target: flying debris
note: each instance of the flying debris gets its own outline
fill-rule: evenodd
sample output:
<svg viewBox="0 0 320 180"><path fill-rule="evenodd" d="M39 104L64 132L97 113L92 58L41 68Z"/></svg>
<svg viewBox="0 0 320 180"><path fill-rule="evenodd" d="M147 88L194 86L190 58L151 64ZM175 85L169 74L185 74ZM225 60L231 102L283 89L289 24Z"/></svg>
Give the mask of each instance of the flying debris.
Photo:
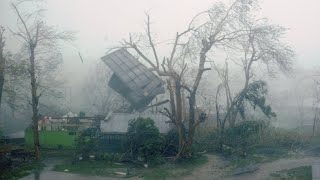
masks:
<svg viewBox="0 0 320 180"><path fill-rule="evenodd" d="M148 105L156 96L165 92L164 86L164 82L149 69L141 63L126 50L127 49L122 48L111 53L101 58L112 71L114 72L108 84L114 90L127 99L131 105L132 109L142 112Z"/></svg>
<svg viewBox="0 0 320 180"><path fill-rule="evenodd" d="M83 63L83 59L79 51L78 54L82 63Z"/></svg>

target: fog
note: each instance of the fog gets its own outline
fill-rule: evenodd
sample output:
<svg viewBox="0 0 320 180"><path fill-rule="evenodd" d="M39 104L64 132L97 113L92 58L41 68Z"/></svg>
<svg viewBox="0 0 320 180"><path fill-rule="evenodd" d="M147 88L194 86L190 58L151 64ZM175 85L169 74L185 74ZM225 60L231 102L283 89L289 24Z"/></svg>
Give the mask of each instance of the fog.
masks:
<svg viewBox="0 0 320 180"><path fill-rule="evenodd" d="M97 71L97 67L105 66L100 59L111 48L120 46L120 41L127 39L130 33L139 33L145 31L146 12L150 15L153 34L156 42L162 42L158 49L159 57L163 57L169 53L171 44L165 41L172 40L177 32L184 31L193 17L197 14L211 7L215 0L167 0L159 1L153 0L121 1L85 0L37 0L21 11L36 8L46 8L45 19L48 24L55 26L60 30L75 31L77 40L63 44L62 48L63 64L61 68L60 75L64 82L59 89L65 94L63 100L58 100L60 105L65 107L66 111L71 111L76 113L86 110L88 115L95 115L99 110L91 110L95 103L88 101L90 91L85 87L92 86L106 87L108 78L99 80L99 85L91 83L96 74L105 70L105 77L111 71L106 67ZM267 17L272 24L278 24L288 28L284 41L291 45L295 52L293 73L285 75L280 73L271 78L262 73L258 72L257 79L262 79L268 81L269 89L268 101L278 115L274 121L276 125L284 127L293 127L301 124L301 118L309 125L313 117L310 112L313 104L312 93L312 78L319 65L320 53L320 21L316 19L320 16L320 0L307 0L303 1L293 0L263 0L261 4L258 17ZM16 29L17 18L10 4L11 0L0 0L0 25L10 29ZM0 119L5 122L5 131L12 132L23 129L31 122L31 112L13 120ZM20 49L21 42L8 31L5 51L14 53ZM202 83L207 83L206 89L215 89L218 83L210 80L217 76L213 70L204 76ZM230 75L235 89L237 89L237 69ZM299 119L297 111L303 100L305 115ZM223 65L224 59L219 59L216 63ZM209 91L202 91L214 95L215 90ZM106 93L111 92L106 89Z"/></svg>

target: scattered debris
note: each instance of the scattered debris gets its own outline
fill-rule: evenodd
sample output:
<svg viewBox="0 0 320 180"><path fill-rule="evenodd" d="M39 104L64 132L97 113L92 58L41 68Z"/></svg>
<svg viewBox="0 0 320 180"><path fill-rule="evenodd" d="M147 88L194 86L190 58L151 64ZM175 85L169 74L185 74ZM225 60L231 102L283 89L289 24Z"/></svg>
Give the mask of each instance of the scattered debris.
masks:
<svg viewBox="0 0 320 180"><path fill-rule="evenodd" d="M95 159L95 155L89 155L90 160L91 159Z"/></svg>
<svg viewBox="0 0 320 180"><path fill-rule="evenodd" d="M258 166L254 164L249 164L251 165L248 165L244 167L239 168L234 171L233 175L239 175L247 173L251 173L254 172L260 168Z"/></svg>
<svg viewBox="0 0 320 180"><path fill-rule="evenodd" d="M120 172L115 172L115 174L126 176L127 174L128 173Z"/></svg>

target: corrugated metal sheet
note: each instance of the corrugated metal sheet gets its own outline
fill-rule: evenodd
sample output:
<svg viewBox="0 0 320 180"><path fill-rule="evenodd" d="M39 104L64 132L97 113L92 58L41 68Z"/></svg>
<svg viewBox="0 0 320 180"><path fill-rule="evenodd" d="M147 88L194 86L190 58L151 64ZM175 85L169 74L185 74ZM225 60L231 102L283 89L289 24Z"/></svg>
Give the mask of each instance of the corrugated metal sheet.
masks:
<svg viewBox="0 0 320 180"><path fill-rule="evenodd" d="M164 93L165 91L163 86L164 82L150 70L129 53L126 49L120 49L116 51L105 56L101 58L111 69L114 73L110 81L109 82L109 86L115 90L129 101L135 109L139 110L145 107L154 99L156 95Z"/></svg>
<svg viewBox="0 0 320 180"><path fill-rule="evenodd" d="M156 126L159 129L160 133L166 133L172 129L173 128L172 123L166 123L170 120L167 117L161 114L150 114L130 113L114 113L108 117L110 118L104 121L101 121L100 128L100 129L102 133L126 133L128 128L128 124L131 119L135 119L139 117L150 118L154 120Z"/></svg>

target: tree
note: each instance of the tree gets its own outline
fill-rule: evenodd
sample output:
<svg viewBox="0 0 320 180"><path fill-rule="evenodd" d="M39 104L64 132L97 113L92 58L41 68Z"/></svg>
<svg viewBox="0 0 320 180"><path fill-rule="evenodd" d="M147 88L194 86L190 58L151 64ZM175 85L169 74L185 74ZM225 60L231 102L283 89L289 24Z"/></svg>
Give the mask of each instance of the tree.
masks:
<svg viewBox="0 0 320 180"><path fill-rule="evenodd" d="M4 34L5 30L4 27L0 26L0 110L1 108L2 96L3 92L4 80L5 80L4 75L5 77L5 70L6 60L4 56L4 52L5 42Z"/></svg>
<svg viewBox="0 0 320 180"><path fill-rule="evenodd" d="M317 127L319 122L320 110L320 82L319 78L320 76L319 72L314 76L313 81L313 105L312 107L314 112L313 127L313 136L315 136L317 132Z"/></svg>
<svg viewBox="0 0 320 180"><path fill-rule="evenodd" d="M216 3L210 10L200 13L193 18L186 30L180 33L177 32L169 56L164 56L161 64L157 49L157 44L152 37L150 17L147 13L146 30L146 34L141 37L146 37L150 50L153 55L153 60L147 56L147 50L142 50L140 39L137 40L136 36L130 35L129 40L126 40L122 43L123 47L133 49L145 61L150 65L152 70L166 79L170 100L170 110L166 108L161 112L170 118L172 123L176 126L179 136L179 151L176 158L183 157L189 157L192 155L191 146L192 148L194 134L197 126L208 117L204 112L199 117L195 117L197 98L197 93L199 85L204 73L212 68L207 68L205 64L208 60L207 57L212 49L223 47L231 41L237 38L242 32L241 27L236 27L246 15L248 10L251 5L251 1L243 1L237 0L228 7L222 3ZM182 95L184 90L188 93L188 116L183 120L183 102ZM205 19L205 23L201 23L203 19Z"/></svg>
<svg viewBox="0 0 320 180"><path fill-rule="evenodd" d="M91 72L93 73L89 75L89 76L85 83L83 88L84 92L84 97L86 101L89 106L87 111L95 115L107 115L109 112L117 110L124 104L120 102L120 97L109 87L106 84L110 78L111 76L111 71L107 69L107 67L101 64L102 62L97 63L94 68Z"/></svg>
<svg viewBox="0 0 320 180"><path fill-rule="evenodd" d="M255 74L254 71L254 65L258 63L264 64L269 74L273 76L278 70L287 73L291 71L293 62L294 53L290 46L281 41L286 29L277 25L269 24L267 20L256 20L248 19L244 24L245 31L244 35L240 37L235 45L231 49L236 56L232 59L236 65L240 66L243 72L244 78L243 88L237 94L234 98L227 97L228 103L226 114L223 120L229 119L230 126L233 126L236 120L237 114L240 113L241 117L245 119L245 106L244 102L247 101L251 103L255 108L256 104L268 118L276 115L271 111L271 107L265 104L266 103L265 96L267 92L266 85L264 82L255 80L253 78ZM260 97L257 96L249 98L248 96L253 89ZM224 77L222 81L228 84ZM239 48L239 52L235 51ZM254 88L258 88L255 91Z"/></svg>
<svg viewBox="0 0 320 180"><path fill-rule="evenodd" d="M40 15L43 10L39 10L31 13L21 13L17 4L11 3L12 7L14 11L18 18L17 31L12 31L15 37L23 41L25 46L28 53L30 82L31 88L31 100L30 104L32 105L32 122L34 144L35 156L37 160L40 158L40 153L39 134L38 130L39 108L39 102L40 98L49 88L41 86L41 80L43 77L43 69L48 70L54 72L55 63L43 65L47 63L44 59L48 60L48 54L52 55L52 53L58 46L60 40L73 40L73 34L69 32L59 32L53 27L47 25ZM22 4L20 2L19 6Z"/></svg>

